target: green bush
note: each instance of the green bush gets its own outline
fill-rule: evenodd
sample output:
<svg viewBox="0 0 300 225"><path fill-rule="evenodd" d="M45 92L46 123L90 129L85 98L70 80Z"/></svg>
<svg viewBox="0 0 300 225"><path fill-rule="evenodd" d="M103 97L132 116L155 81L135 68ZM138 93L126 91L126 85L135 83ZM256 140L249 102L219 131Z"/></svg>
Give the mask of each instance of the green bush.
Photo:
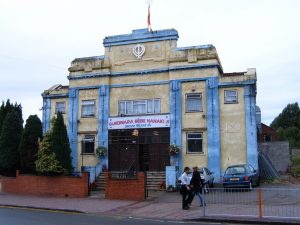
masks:
<svg viewBox="0 0 300 225"><path fill-rule="evenodd" d="M59 162L56 158L55 154L52 150L51 137L51 132L46 132L48 133L45 133L43 141L41 143L41 147L38 153L38 158L36 162L35 163L36 167L36 171L40 174L45 175L59 175L65 173L65 171L62 167Z"/></svg>

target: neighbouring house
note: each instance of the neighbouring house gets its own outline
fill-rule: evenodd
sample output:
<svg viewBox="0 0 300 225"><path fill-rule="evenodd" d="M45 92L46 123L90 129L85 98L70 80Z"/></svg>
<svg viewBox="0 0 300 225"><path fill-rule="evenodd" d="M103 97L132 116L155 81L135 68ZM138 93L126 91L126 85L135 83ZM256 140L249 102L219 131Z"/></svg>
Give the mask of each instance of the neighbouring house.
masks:
<svg viewBox="0 0 300 225"><path fill-rule="evenodd" d="M43 101L43 126L44 132L50 129L52 117L59 111L63 113L68 132L72 153L74 167L79 170L88 166L92 168L98 165L111 171L122 171L132 169L139 171L165 171L166 166L175 165L180 172L184 166L206 166L215 173L215 179L218 183L227 166L232 164L249 163L258 168L257 126L255 117L256 97L256 85L257 81L255 69L248 69L244 72L224 73L216 48L212 45L204 45L184 47L177 47L178 33L175 29L152 31L145 29L138 29L129 34L125 34L105 37L103 43L105 50L104 55L89 57L77 58L72 61L69 69L68 86L56 85L42 93ZM105 147L107 154L100 157L96 150L98 146ZM179 147L179 153L170 154L169 149L170 145Z"/></svg>
<svg viewBox="0 0 300 225"><path fill-rule="evenodd" d="M263 123L261 123L261 131L258 136L259 140L258 141L259 143L270 142L274 142L278 141L277 134L276 130L267 125Z"/></svg>

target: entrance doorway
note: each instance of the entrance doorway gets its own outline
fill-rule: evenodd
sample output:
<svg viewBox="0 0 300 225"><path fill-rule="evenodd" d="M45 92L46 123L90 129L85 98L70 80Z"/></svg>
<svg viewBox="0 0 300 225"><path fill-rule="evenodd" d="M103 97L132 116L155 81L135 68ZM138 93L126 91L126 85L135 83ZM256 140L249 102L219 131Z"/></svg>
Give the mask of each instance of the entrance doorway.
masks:
<svg viewBox="0 0 300 225"><path fill-rule="evenodd" d="M160 128L156 129L139 129L109 130L109 148L108 152L109 164L109 171L128 171L133 168L137 171L164 171L166 166L170 165L170 159L168 147L170 142L170 137L169 128Z"/></svg>

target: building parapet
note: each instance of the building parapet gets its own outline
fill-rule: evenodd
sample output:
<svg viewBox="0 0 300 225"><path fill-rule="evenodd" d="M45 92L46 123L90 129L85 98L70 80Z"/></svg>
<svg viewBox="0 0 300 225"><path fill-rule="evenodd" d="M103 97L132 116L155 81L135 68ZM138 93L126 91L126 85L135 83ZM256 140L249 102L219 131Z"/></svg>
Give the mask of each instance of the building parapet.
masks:
<svg viewBox="0 0 300 225"><path fill-rule="evenodd" d="M154 31L150 31L149 32L147 28L143 29L139 29L133 30L131 34L118 35L110 36L105 37L103 41L103 45L106 47L131 44L149 42L159 41L168 40L176 40L179 38L178 33L175 29L169 29Z"/></svg>
<svg viewBox="0 0 300 225"><path fill-rule="evenodd" d="M138 75L144 75L156 73L163 73L171 71L185 70L198 69L217 68L221 74L222 70L222 69L219 64L194 64L192 65L173 66L169 67L154 69L140 70L134 71L118 72L90 73L83 73L79 75L75 76L68 75L68 79L70 80L83 79L99 77L114 76Z"/></svg>

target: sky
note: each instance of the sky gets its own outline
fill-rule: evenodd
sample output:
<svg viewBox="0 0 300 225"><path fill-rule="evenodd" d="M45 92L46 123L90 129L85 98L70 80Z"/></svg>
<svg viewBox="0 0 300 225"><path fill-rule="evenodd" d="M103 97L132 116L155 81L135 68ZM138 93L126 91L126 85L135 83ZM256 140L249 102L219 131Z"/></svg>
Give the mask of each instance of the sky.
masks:
<svg viewBox="0 0 300 225"><path fill-rule="evenodd" d="M55 84L68 85L68 68L74 58L104 55L103 39L107 36L131 33L133 29L147 28L147 0L50 0L0 0L0 101L10 100L21 104L23 108L23 117L24 121L31 115L37 114L42 119L42 100L41 93ZM182 47L207 44L213 44L217 49L223 68L224 72L240 72L245 71L249 68L257 68L257 105L262 109L262 123L270 124L288 103L299 102L300 96L299 86L300 82L300 73L299 69L300 61L300 0L163 0L152 0L151 7L151 22L153 30L175 28L179 34L178 47Z"/></svg>

